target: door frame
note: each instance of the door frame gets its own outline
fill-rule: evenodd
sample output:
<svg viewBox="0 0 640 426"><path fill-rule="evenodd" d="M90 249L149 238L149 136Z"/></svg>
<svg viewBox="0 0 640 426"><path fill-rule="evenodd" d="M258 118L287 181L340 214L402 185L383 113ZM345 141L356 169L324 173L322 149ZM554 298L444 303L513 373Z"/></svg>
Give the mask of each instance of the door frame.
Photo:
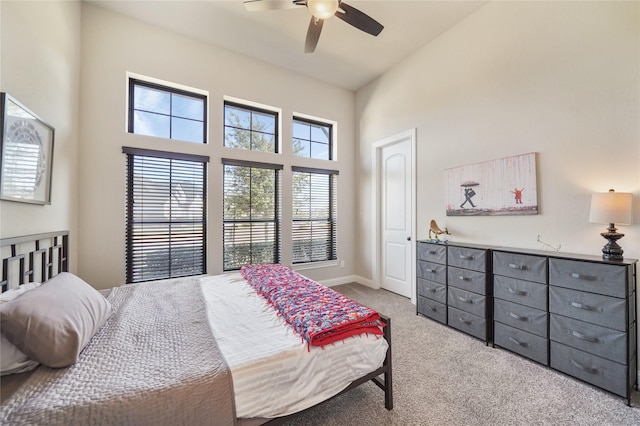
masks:
<svg viewBox="0 0 640 426"><path fill-rule="evenodd" d="M382 288L380 280L383 262L381 250L382 242L381 243L382 233L380 232L381 220L381 206L380 201L381 177L381 155L384 148L400 142L403 142L409 139L411 147L411 192L410 196L411 204L410 211L411 209L411 252L410 256L411 268L410 278L411 294L411 301L415 306L416 302L416 195L416 145L417 129L412 129L384 139L377 142L372 145L372 159L373 171L372 194L372 210L374 217L372 223L373 248L372 263L372 276L373 282L377 284L378 288Z"/></svg>

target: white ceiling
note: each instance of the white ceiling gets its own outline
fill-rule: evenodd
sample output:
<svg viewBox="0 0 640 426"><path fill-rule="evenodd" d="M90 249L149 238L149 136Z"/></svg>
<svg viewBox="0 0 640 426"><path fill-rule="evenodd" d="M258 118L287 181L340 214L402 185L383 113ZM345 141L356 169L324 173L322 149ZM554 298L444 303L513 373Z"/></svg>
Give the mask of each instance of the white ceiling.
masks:
<svg viewBox="0 0 640 426"><path fill-rule="evenodd" d="M283 10L251 12L244 7L243 0L192 1L188 0L158 1L126 0L122 1L104 0L84 0L87 2L215 45L233 51L304 74L352 91L359 89L423 46L431 41L484 5L487 1L471 1L449 0L442 1L418 0L346 0L348 4L359 9L384 25L384 29L378 37L369 35L334 17L325 20L321 35L315 53L304 54L304 41L311 16L304 6Z"/></svg>

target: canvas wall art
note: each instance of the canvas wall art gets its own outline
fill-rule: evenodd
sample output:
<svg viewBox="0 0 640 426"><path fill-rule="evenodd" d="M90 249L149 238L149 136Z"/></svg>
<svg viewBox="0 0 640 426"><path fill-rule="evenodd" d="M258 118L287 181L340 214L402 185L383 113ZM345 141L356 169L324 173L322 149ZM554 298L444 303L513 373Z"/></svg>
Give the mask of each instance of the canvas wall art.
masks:
<svg viewBox="0 0 640 426"><path fill-rule="evenodd" d="M445 171L446 193L446 216L507 215L532 215L538 213L537 194L536 159L536 153L529 153L447 169Z"/></svg>

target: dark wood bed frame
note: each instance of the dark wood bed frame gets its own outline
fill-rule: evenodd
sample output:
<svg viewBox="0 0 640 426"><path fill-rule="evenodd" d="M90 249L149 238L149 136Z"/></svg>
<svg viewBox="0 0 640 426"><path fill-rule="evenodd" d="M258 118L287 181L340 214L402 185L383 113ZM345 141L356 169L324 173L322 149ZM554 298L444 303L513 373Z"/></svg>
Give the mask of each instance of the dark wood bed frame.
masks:
<svg viewBox="0 0 640 426"><path fill-rule="evenodd" d="M0 239L0 248L2 252L2 274L0 281L2 292L28 282L43 282L61 272L67 272L69 268L68 258L69 232L65 231L54 232Z"/></svg>
<svg viewBox="0 0 640 426"><path fill-rule="evenodd" d="M59 231L55 232L0 239L0 250L2 250L2 274L0 282L2 292L28 282L38 281L43 282L61 272L67 272L69 268L68 250L69 246L69 231ZM380 315L386 324L384 328L384 337L388 344L385 360L382 366L376 370L354 381L339 394L305 410L290 415L267 420L265 425L279 425L340 395L369 381L371 381L384 391L385 399L385 408L389 410L393 409L392 366L391 320L388 316Z"/></svg>
<svg viewBox="0 0 640 426"><path fill-rule="evenodd" d="M389 410L393 409L392 367L391 334L391 318L381 314L381 317L387 325L384 328L384 337L388 343L388 347L383 365L376 370L354 381L345 389L332 397L306 409L287 416L271 419L263 425L281 425L292 419L325 403L369 381L371 381L384 391L385 397L385 408Z"/></svg>

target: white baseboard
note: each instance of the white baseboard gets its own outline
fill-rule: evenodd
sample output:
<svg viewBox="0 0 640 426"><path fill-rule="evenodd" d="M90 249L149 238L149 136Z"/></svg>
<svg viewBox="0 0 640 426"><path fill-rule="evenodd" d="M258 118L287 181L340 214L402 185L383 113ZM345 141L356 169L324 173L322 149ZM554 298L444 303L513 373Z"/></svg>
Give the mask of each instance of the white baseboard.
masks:
<svg viewBox="0 0 640 426"><path fill-rule="evenodd" d="M364 278L356 275L350 275L346 276L327 280L320 281L320 283L328 287L331 287L344 284L353 283L353 282L372 288L376 288L373 283L371 279Z"/></svg>

